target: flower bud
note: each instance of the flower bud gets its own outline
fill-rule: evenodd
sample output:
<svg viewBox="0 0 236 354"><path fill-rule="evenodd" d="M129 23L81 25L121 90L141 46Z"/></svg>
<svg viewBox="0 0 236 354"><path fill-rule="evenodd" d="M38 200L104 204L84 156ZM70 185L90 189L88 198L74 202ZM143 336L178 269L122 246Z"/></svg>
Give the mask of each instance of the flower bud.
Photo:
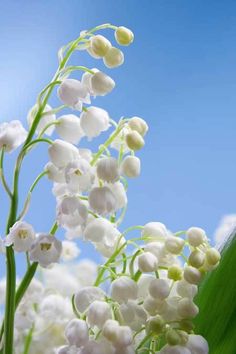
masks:
<svg viewBox="0 0 236 354"><path fill-rule="evenodd" d="M112 282L111 287L111 297L116 301L120 303L125 302L126 302L130 299L135 299L137 298L138 288L137 283L133 280L126 276L121 276Z"/></svg>
<svg viewBox="0 0 236 354"><path fill-rule="evenodd" d="M104 73L100 71L97 72L91 76L90 84L91 88L91 92L92 91L94 96L99 95L99 96L103 96L107 94L112 91L115 86L115 81L110 77Z"/></svg>
<svg viewBox="0 0 236 354"><path fill-rule="evenodd" d="M78 149L73 145L67 142L57 139L53 142L53 144L48 148L49 156L51 161L56 167L61 168L65 167L69 162L71 162L77 158L78 158Z"/></svg>
<svg viewBox="0 0 236 354"><path fill-rule="evenodd" d="M141 272L151 272L156 270L158 265L158 261L156 257L156 256L149 252L145 252L138 256L138 267Z"/></svg>
<svg viewBox="0 0 236 354"><path fill-rule="evenodd" d="M132 178L138 177L140 174L141 163L139 158L135 156L126 156L122 162L120 167L121 171L121 173L127 177Z"/></svg>
<svg viewBox="0 0 236 354"><path fill-rule="evenodd" d="M167 344L171 345L172 346L178 345L181 344L181 339L179 334L177 330L170 328L166 333L166 340Z"/></svg>
<svg viewBox="0 0 236 354"><path fill-rule="evenodd" d="M101 35L94 35L90 40L90 48L92 53L97 57L104 57L107 53L111 47L111 44L108 39Z"/></svg>
<svg viewBox="0 0 236 354"><path fill-rule="evenodd" d="M153 279L150 284L149 287L149 291L150 295L154 298L160 299L162 300L168 297L170 292L170 288L167 280L163 279Z"/></svg>
<svg viewBox="0 0 236 354"><path fill-rule="evenodd" d="M178 237L174 236L170 236L166 239L165 246L166 250L171 253L177 255L181 253L184 246L185 245L185 241L182 239Z"/></svg>
<svg viewBox="0 0 236 354"><path fill-rule="evenodd" d="M146 329L147 333L152 333L159 334L163 331L165 324L165 323L162 317L158 315L152 318L147 322L147 326Z"/></svg>
<svg viewBox="0 0 236 354"><path fill-rule="evenodd" d="M89 338L88 327L85 321L78 319L72 319L67 325L65 329L65 336L68 341L70 345L74 345L75 346L80 347L84 345L88 342Z"/></svg>
<svg viewBox="0 0 236 354"><path fill-rule="evenodd" d="M126 46L130 45L133 41L134 40L134 36L133 32L129 29L123 26L121 26L117 28L115 32L115 38L118 44L125 46Z"/></svg>
<svg viewBox="0 0 236 354"><path fill-rule="evenodd" d="M113 183L119 179L119 172L118 163L116 159L112 157L107 157L100 159L97 164L97 172L98 178L104 181Z"/></svg>
<svg viewBox="0 0 236 354"><path fill-rule="evenodd" d="M211 248L206 251L206 259L208 264L214 266L220 261L221 256L219 252L216 249L212 248Z"/></svg>
<svg viewBox="0 0 236 354"><path fill-rule="evenodd" d="M198 284L200 283L202 276L201 272L197 269L191 266L186 266L184 270L184 279L191 284L199 285Z"/></svg>
<svg viewBox="0 0 236 354"><path fill-rule="evenodd" d="M103 301L94 301L89 307L87 315L88 322L91 327L96 326L100 329L102 329L103 326L108 319L111 319L112 316L111 313L110 305Z"/></svg>
<svg viewBox="0 0 236 354"><path fill-rule="evenodd" d="M196 268L200 268L204 263L205 259L205 255L201 252L197 250L196 250L192 252L191 253L188 259L188 263L192 266Z"/></svg>
<svg viewBox="0 0 236 354"><path fill-rule="evenodd" d="M122 51L115 47L111 47L107 52L105 56L103 57L103 61L106 67L107 66L109 68L114 68L119 66L123 64L124 60L124 55Z"/></svg>
<svg viewBox="0 0 236 354"><path fill-rule="evenodd" d="M177 309L179 315L183 318L193 318L197 315L199 311L198 307L194 304L192 300L188 298L184 298L179 301Z"/></svg>
<svg viewBox="0 0 236 354"><path fill-rule="evenodd" d="M125 136L127 146L132 150L137 151L135 150L140 150L144 145L145 144L144 140L140 134L136 131L134 130L130 132Z"/></svg>
<svg viewBox="0 0 236 354"><path fill-rule="evenodd" d="M142 119L138 117L134 117L129 120L128 125L131 129L136 131L142 136L143 136L147 133L148 129L148 126L146 122Z"/></svg>
<svg viewBox="0 0 236 354"><path fill-rule="evenodd" d="M101 215L106 215L114 211L115 209L116 203L116 199L110 188L106 187L96 187L91 190L88 199L91 209Z"/></svg>
<svg viewBox="0 0 236 354"><path fill-rule="evenodd" d="M157 240L157 241L161 240L165 240L167 236L167 230L164 224L163 224L159 222L150 222L145 225L142 231L142 237L145 238L145 237L150 238L154 241Z"/></svg>
<svg viewBox="0 0 236 354"><path fill-rule="evenodd" d="M181 320L180 323L180 328L184 331L188 333L190 333L194 328L194 323L193 325L192 320L184 319L185 320Z"/></svg>
<svg viewBox="0 0 236 354"><path fill-rule="evenodd" d="M173 265L168 268L168 278L173 280L176 281L181 280L182 278L183 272L181 268L182 267L176 266L178 265Z"/></svg>
<svg viewBox="0 0 236 354"><path fill-rule="evenodd" d="M204 230L200 228L196 227L192 227L188 229L186 233L188 238L188 241L191 246L196 247L200 246L204 241L206 239L206 235Z"/></svg>
<svg viewBox="0 0 236 354"><path fill-rule="evenodd" d="M107 130L110 126L109 121L109 117L108 113L104 110L100 108L92 106L91 106L86 109L86 111L81 113L80 120L81 128L82 128L86 136L90 139L91 139L97 136L102 132Z"/></svg>
<svg viewBox="0 0 236 354"><path fill-rule="evenodd" d="M68 114L62 116L58 118L58 123L56 126L56 131L59 136L64 140L70 143L74 144L78 144L81 139L84 135L84 133L80 125L80 120L76 115L72 114Z"/></svg>

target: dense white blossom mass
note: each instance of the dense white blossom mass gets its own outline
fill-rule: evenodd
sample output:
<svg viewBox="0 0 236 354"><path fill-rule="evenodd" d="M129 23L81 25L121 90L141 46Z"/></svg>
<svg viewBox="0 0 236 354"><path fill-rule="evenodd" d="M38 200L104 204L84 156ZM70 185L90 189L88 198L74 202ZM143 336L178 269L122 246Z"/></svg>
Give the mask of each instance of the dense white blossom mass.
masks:
<svg viewBox="0 0 236 354"><path fill-rule="evenodd" d="M14 273L9 273L7 278L0 281L1 306L5 304L5 326L1 332L1 344L5 354L15 353L40 354L129 354L139 353L182 354L208 354L208 345L205 339L194 332L192 321L199 311L194 301L199 284L206 273L216 268L220 260L220 253L210 246L205 230L194 226L185 231L174 233L159 221L153 221L123 230L121 225L127 209L127 193L129 179L138 177L141 172L141 162L136 152L144 146L149 124L138 116L121 118L118 122L111 120L109 112L90 103L98 96L109 94L115 87L115 81L104 72L80 66L66 66L71 54L76 50L86 50L93 58L102 59L107 68L119 67L124 61L124 53L97 31L111 27L115 32L115 40L120 45L126 46L132 43L134 38L132 31L122 26L103 25L89 31L83 31L79 38L62 48L59 53L59 68L53 80L40 94L36 104L28 114L29 133L18 121L0 124L1 178L3 185L11 200L11 207L6 236L0 239L1 258L6 252L8 269L12 272L15 252L26 253L27 268L24 280L17 280L18 288L15 294L15 282ZM27 214L34 189L44 175L50 180L56 201L55 222L50 231L41 229L35 232L33 226L26 222ZM19 172L23 158L39 142L49 143L48 154L49 161L31 186L22 211L18 214L17 205ZM4 153L13 151L23 144L16 163L13 191L10 190L4 177L3 166ZM75 261L80 253L76 239L91 243L105 260L103 264L98 266L92 261ZM111 129L106 141L100 145L97 152L82 147L84 137L90 140ZM57 86L58 99L63 104L53 109L48 103L52 90ZM58 227L65 231L63 239L56 235ZM74 111L60 115L59 111L70 108ZM52 140L44 136L54 134ZM38 267L37 276L33 277Z"/></svg>

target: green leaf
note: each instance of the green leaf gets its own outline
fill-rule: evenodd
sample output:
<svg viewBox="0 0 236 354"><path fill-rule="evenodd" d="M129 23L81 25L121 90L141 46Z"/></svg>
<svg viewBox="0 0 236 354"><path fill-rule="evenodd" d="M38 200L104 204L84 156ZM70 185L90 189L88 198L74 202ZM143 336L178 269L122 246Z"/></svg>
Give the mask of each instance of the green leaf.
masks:
<svg viewBox="0 0 236 354"><path fill-rule="evenodd" d="M221 253L222 257L219 266L212 272L207 275L200 287L196 300L196 302L200 310L195 322L196 327L195 332L204 336L208 341L210 350L210 354L236 354L236 232L234 232L225 245Z"/></svg>

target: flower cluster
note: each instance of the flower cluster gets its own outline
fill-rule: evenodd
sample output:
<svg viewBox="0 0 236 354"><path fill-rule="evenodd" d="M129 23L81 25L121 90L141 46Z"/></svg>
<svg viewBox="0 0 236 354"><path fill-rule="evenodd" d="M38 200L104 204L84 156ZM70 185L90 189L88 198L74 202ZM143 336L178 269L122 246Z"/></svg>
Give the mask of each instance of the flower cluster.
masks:
<svg viewBox="0 0 236 354"><path fill-rule="evenodd" d="M28 267L24 279L20 282L16 294L14 288L16 279L11 276L6 288L5 316L5 328L2 326L1 337L8 329L7 324L12 327L2 342L4 353L12 354L13 336L13 326L15 331L14 345L18 353L51 354L125 354L140 353L185 354L208 354L208 345L204 338L195 334L192 319L199 313L194 301L202 277L217 266L220 260L220 253L210 246L204 230L196 227L177 233L172 233L161 222L152 222L121 230L121 224L126 212L128 180L139 176L141 171L140 159L135 154L144 146L148 125L141 117L122 118L117 122L113 121L107 111L91 104L91 99L108 94L115 88L115 81L105 73L95 68L90 69L82 66L66 66L67 62L74 50L86 50L92 57L103 60L106 67L113 68L124 63L124 56L121 50L113 46L109 40L96 32L106 28L115 29L115 41L120 45L126 46L132 43L134 37L129 28L104 25L82 32L80 37L59 51L59 68L51 83L40 93L36 104L28 113L29 132L17 121L0 124L1 180L11 200L11 206L6 237L0 241L0 251L6 254L8 267L11 268L15 253L25 253ZM36 233L32 225L25 221L33 190L44 175L54 184L52 190L56 200L55 222L49 232ZM31 186L22 211L17 216L18 182L19 173L24 156L37 144L43 142L49 144L48 153L49 161ZM74 260L80 252L75 241L79 238L91 243L105 259L105 263L96 270L93 263L83 262L69 265L57 264L60 260L67 261ZM17 159L14 177L14 187L11 191L4 176L3 165L4 153L17 149L23 143ZM96 152L81 147L81 141L85 136L89 141L112 128L112 132ZM48 100L55 85L61 106L53 108L49 105ZM42 281L32 279L37 267L41 269ZM55 235L58 228L65 230L65 239L61 240ZM70 73L83 71L80 79L71 77ZM58 115L65 108L73 109L73 113ZM11 310L12 303L16 307L15 320ZM129 232L137 233L135 238L126 237ZM53 139L46 137L53 134L58 135ZM0 290L5 291L4 282Z"/></svg>

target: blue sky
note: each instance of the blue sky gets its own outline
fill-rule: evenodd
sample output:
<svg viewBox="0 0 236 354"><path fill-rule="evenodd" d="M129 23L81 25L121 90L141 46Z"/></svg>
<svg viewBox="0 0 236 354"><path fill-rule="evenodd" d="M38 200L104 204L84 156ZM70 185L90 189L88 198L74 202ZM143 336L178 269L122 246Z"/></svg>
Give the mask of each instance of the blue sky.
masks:
<svg viewBox="0 0 236 354"><path fill-rule="evenodd" d="M128 193L130 206L123 227L135 224L143 224L149 221L162 221L171 229L176 231L194 225L203 227L212 235L222 215L236 212L235 164L236 138L236 117L235 96L236 88L235 49L236 27L236 1L200 0L196 1L152 0L101 0L97 1L85 0L16 1L0 2L0 85L1 109L0 120L21 119L26 126L27 111L34 103L38 93L49 81L56 69L57 63L56 53L60 46L77 37L80 31L106 22L129 27L135 32L134 45L124 49L125 63L122 67L109 71L100 63L78 52L72 62L93 67L98 67L111 75L116 80L116 89L108 96L93 102L108 111L112 118L117 119L124 115L128 116L139 115L147 121L150 128L143 151L138 154L142 160L142 174L140 178L131 182ZM33 223L36 230L47 231L54 219L54 200L50 193L51 184L45 180L36 191L27 220ZM46 147L36 150L26 160L21 178L22 199L27 187L47 160ZM1 206L0 230L3 235L5 218L7 213L6 200L1 193ZM92 249L83 246L83 256L93 255ZM59 104L54 96L50 102L54 106ZM12 163L6 162L9 175Z"/></svg>

